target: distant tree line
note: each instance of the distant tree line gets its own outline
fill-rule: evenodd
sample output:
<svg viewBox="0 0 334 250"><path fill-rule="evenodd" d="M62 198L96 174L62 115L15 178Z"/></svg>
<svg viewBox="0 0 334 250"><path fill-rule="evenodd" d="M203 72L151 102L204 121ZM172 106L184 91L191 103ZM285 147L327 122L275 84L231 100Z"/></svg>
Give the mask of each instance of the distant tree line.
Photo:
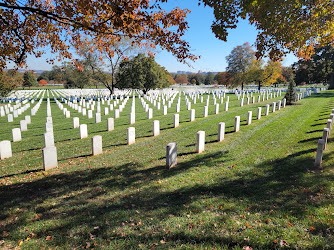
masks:
<svg viewBox="0 0 334 250"><path fill-rule="evenodd" d="M88 45L82 46L82 50L78 52L80 58L73 63L65 62L60 66L54 65L51 70L42 72L37 78L33 71L27 71L23 73L14 70L0 71L0 98L6 96L10 91L19 86L26 88L46 85L50 83L63 84L65 88L104 87L108 88L112 94L115 88L138 88L146 92L150 89L167 87L174 84L213 85L224 85L228 87L243 88L245 84L256 84L259 89L263 86L275 86L294 82L298 85L314 84L329 84L330 88L334 89L334 51L333 42L321 47L316 47L313 55L307 60L300 60L289 67L285 67L278 61L256 59L254 51L248 43L236 46L226 58L228 65L225 72L198 74L170 74L167 70L156 63L153 56L145 48L144 52L150 56L145 56L139 48L134 48L130 40L126 40L114 45L113 49L109 49L98 54L92 52ZM106 65L101 62L103 57L108 59Z"/></svg>

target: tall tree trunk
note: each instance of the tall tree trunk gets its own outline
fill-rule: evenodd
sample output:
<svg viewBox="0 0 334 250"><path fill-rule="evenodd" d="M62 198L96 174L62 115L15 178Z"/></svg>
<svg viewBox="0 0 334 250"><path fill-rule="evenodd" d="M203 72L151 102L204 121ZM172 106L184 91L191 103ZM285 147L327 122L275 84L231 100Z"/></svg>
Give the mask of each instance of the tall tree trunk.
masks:
<svg viewBox="0 0 334 250"><path fill-rule="evenodd" d="M258 85L258 89L260 92L261 86L261 82L259 80Z"/></svg>
<svg viewBox="0 0 334 250"><path fill-rule="evenodd" d="M242 81L242 89L241 90L245 89L244 88L244 83Z"/></svg>

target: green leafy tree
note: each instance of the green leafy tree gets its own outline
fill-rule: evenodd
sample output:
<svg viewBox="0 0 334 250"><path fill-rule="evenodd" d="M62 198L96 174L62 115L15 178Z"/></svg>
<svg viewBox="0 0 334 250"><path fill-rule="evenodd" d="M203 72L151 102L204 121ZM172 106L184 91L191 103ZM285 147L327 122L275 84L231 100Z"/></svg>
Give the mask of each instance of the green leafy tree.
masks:
<svg viewBox="0 0 334 250"><path fill-rule="evenodd" d="M204 83L205 77L203 75L197 74L189 74L188 77L188 82L192 83L193 84L199 85ZM196 81L193 81L194 80Z"/></svg>
<svg viewBox="0 0 334 250"><path fill-rule="evenodd" d="M213 73L212 72L208 72L205 76L204 84L207 85L215 84L214 83L215 79L213 78L215 77Z"/></svg>
<svg viewBox="0 0 334 250"><path fill-rule="evenodd" d="M255 58L255 53L249 43L243 43L245 44L236 46L226 58L228 64L227 71L231 75L233 76L233 86L237 86L241 85L242 90L243 89L246 78L247 77L248 69L252 62Z"/></svg>
<svg viewBox="0 0 334 250"><path fill-rule="evenodd" d="M9 93L17 87L17 86L22 84L23 80L22 75L19 75L16 70L8 70L7 72L5 71L0 71L0 101L3 98L7 97Z"/></svg>
<svg viewBox="0 0 334 250"><path fill-rule="evenodd" d="M307 84L312 83L317 83L330 84L330 88L333 89L334 87L334 50L333 43L327 45L322 47L315 48L315 53L307 60L300 60L292 65L296 72L295 80L298 85L304 82Z"/></svg>
<svg viewBox="0 0 334 250"><path fill-rule="evenodd" d="M116 75L116 87L120 89L124 89L128 88L135 89L140 89L146 94L150 89L163 88L169 87L170 83L169 78L169 74L165 68L156 63L154 57L147 57L143 54L138 54L137 56L129 60L130 59L123 60L120 65L118 71Z"/></svg>
<svg viewBox="0 0 334 250"><path fill-rule="evenodd" d="M29 87L29 88L33 86L37 86L38 84L35 76L33 72L29 71L26 71L23 76L23 85L21 86L25 87Z"/></svg>
<svg viewBox="0 0 334 250"><path fill-rule="evenodd" d="M49 81L49 77L50 71L46 71L42 72L37 78L38 83L40 80L44 80L48 82Z"/></svg>

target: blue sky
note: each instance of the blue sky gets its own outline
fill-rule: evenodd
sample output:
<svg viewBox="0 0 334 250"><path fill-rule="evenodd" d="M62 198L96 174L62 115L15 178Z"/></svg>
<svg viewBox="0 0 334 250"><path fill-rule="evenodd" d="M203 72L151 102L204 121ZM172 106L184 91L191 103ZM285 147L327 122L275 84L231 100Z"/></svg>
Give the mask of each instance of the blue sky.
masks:
<svg viewBox="0 0 334 250"><path fill-rule="evenodd" d="M202 57L195 62L191 62L191 67L177 61L171 54L166 51L160 51L156 56L156 61L161 65L165 67L169 72L184 71L198 72L200 70L207 72L218 72L225 71L227 65L225 57L230 53L233 48L246 42L253 44L255 43L257 32L255 28L249 24L247 20L242 20L238 23L238 27L234 30L230 30L227 42L222 41L216 38L212 32L210 27L214 18L213 15L213 9L209 7L198 6L198 0L169 0L167 4L162 4L167 10L177 6L182 9L187 8L192 11L190 12L187 17L189 28L184 37L184 40L188 41L190 45L192 53L193 53ZM28 57L28 69L41 70L50 70L52 66L46 63L46 58L50 57L49 53L37 59L32 57ZM285 66L289 66L298 59L292 54L287 56L283 64Z"/></svg>

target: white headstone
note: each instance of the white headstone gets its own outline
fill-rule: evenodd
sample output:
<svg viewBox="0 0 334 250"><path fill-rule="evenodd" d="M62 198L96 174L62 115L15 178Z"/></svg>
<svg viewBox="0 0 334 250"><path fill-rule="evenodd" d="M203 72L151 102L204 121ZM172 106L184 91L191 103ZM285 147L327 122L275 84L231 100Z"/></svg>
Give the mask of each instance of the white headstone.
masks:
<svg viewBox="0 0 334 250"><path fill-rule="evenodd" d="M54 168L58 166L57 155L57 150L55 146L51 146L43 148L42 152L43 160L43 165L45 170L48 170Z"/></svg>
<svg viewBox="0 0 334 250"><path fill-rule="evenodd" d="M195 109L191 109L190 112L190 122L194 121L195 119Z"/></svg>
<svg viewBox="0 0 334 250"><path fill-rule="evenodd" d="M70 111L66 111L65 117L68 118L70 118Z"/></svg>
<svg viewBox="0 0 334 250"><path fill-rule="evenodd" d="M12 114L8 114L7 118L8 120L8 122L13 122L13 115Z"/></svg>
<svg viewBox="0 0 334 250"><path fill-rule="evenodd" d="M238 132L240 129L240 116L235 116L234 127L234 132Z"/></svg>
<svg viewBox="0 0 334 250"><path fill-rule="evenodd" d="M225 128L225 124L224 122L220 122L218 125L218 142L222 141L223 139L224 141Z"/></svg>
<svg viewBox="0 0 334 250"><path fill-rule="evenodd" d="M73 128L79 128L79 124L80 126L79 122L79 118L78 117L74 117L73 120Z"/></svg>
<svg viewBox="0 0 334 250"><path fill-rule="evenodd" d="M154 120L153 123L153 136L156 136L160 134L160 124L159 120Z"/></svg>
<svg viewBox="0 0 334 250"><path fill-rule="evenodd" d="M102 154L103 150L102 149L102 136L98 135L91 137L92 147L92 155L94 156L100 154Z"/></svg>
<svg viewBox="0 0 334 250"><path fill-rule="evenodd" d="M114 118L108 118L107 121L107 131L111 131L114 130Z"/></svg>
<svg viewBox="0 0 334 250"><path fill-rule="evenodd" d="M52 117L46 117L46 121L47 123L51 123L52 125L53 122Z"/></svg>
<svg viewBox="0 0 334 250"><path fill-rule="evenodd" d="M257 119L261 119L261 115L262 109L261 107L258 107L257 112Z"/></svg>
<svg viewBox="0 0 334 250"><path fill-rule="evenodd" d="M227 100L225 103L225 111L228 111L229 103Z"/></svg>
<svg viewBox="0 0 334 250"><path fill-rule="evenodd" d="M326 146L329 134L329 129L328 128L324 128L323 133L322 139L324 140L324 151L326 148Z"/></svg>
<svg viewBox="0 0 334 250"><path fill-rule="evenodd" d="M283 99L283 103L282 107L285 108L286 104L286 98Z"/></svg>
<svg viewBox="0 0 334 250"><path fill-rule="evenodd" d="M120 117L120 113L119 109L115 109L114 112L114 114L115 118L119 118Z"/></svg>
<svg viewBox="0 0 334 250"><path fill-rule="evenodd" d="M106 107L104 109L104 115L109 115L109 109L110 108Z"/></svg>
<svg viewBox="0 0 334 250"><path fill-rule="evenodd" d="M215 104L215 114L219 114L219 104Z"/></svg>
<svg viewBox="0 0 334 250"><path fill-rule="evenodd" d="M177 143L173 142L171 143L169 143L166 148L166 166L167 168L171 168L175 166L177 163Z"/></svg>
<svg viewBox="0 0 334 250"><path fill-rule="evenodd" d="M252 121L252 111L248 111L247 116L247 125L250 125Z"/></svg>
<svg viewBox="0 0 334 250"><path fill-rule="evenodd" d="M54 134L51 132L47 132L45 133L44 134L44 143L45 147L51 146L55 146L54 143Z"/></svg>
<svg viewBox="0 0 334 250"><path fill-rule="evenodd" d="M153 117L153 110L154 109L150 108L148 110L148 119L152 119Z"/></svg>
<svg viewBox="0 0 334 250"><path fill-rule="evenodd" d="M87 138L88 136L87 124L81 124L79 127L79 131L80 139Z"/></svg>
<svg viewBox="0 0 334 250"><path fill-rule="evenodd" d="M174 114L174 128L178 127L179 125L179 114Z"/></svg>
<svg viewBox="0 0 334 250"><path fill-rule="evenodd" d="M95 123L100 123L101 121L101 113L96 113L95 116Z"/></svg>
<svg viewBox="0 0 334 250"><path fill-rule="evenodd" d="M129 115L129 122L130 124L134 124L135 122L135 113L132 113L132 111Z"/></svg>
<svg viewBox="0 0 334 250"><path fill-rule="evenodd" d="M26 120L22 120L21 119L20 124L21 131L27 131L28 129L27 128L27 124Z"/></svg>
<svg viewBox="0 0 334 250"><path fill-rule="evenodd" d="M208 115L208 106L204 106L203 117L207 117Z"/></svg>
<svg viewBox="0 0 334 250"><path fill-rule="evenodd" d="M276 110L276 102L273 102L272 105L272 112L275 112Z"/></svg>
<svg viewBox="0 0 334 250"><path fill-rule="evenodd" d="M270 115L269 114L269 110L270 106L269 104L266 104L265 115L266 116Z"/></svg>
<svg viewBox="0 0 334 250"><path fill-rule="evenodd" d="M205 143L205 131L198 131L197 134L196 152L199 153L203 152L204 151Z"/></svg>
<svg viewBox="0 0 334 250"><path fill-rule="evenodd" d="M5 140L0 142L0 158L1 160L4 159L12 157L12 155L11 142L9 140Z"/></svg>
<svg viewBox="0 0 334 250"><path fill-rule="evenodd" d="M127 144L130 145L134 143L135 143L135 127L130 127L128 128L127 129Z"/></svg>
<svg viewBox="0 0 334 250"><path fill-rule="evenodd" d="M324 145L324 141L323 139L319 139L318 141L318 145L316 154L315 163L315 167L322 169L321 165L322 161L323 153Z"/></svg>
<svg viewBox="0 0 334 250"><path fill-rule="evenodd" d="M244 106L243 105L244 100L245 99L241 98L240 103L240 107Z"/></svg>
<svg viewBox="0 0 334 250"><path fill-rule="evenodd" d="M92 119L93 117L93 111L92 110L88 110L88 119Z"/></svg>
<svg viewBox="0 0 334 250"><path fill-rule="evenodd" d="M165 104L163 107L163 115L167 115L167 106Z"/></svg>
<svg viewBox="0 0 334 250"><path fill-rule="evenodd" d="M25 120L27 124L31 124L31 117L28 115L26 115L25 118Z"/></svg>
<svg viewBox="0 0 334 250"><path fill-rule="evenodd" d="M180 104L178 102L176 106L176 111L177 113L180 112Z"/></svg>

